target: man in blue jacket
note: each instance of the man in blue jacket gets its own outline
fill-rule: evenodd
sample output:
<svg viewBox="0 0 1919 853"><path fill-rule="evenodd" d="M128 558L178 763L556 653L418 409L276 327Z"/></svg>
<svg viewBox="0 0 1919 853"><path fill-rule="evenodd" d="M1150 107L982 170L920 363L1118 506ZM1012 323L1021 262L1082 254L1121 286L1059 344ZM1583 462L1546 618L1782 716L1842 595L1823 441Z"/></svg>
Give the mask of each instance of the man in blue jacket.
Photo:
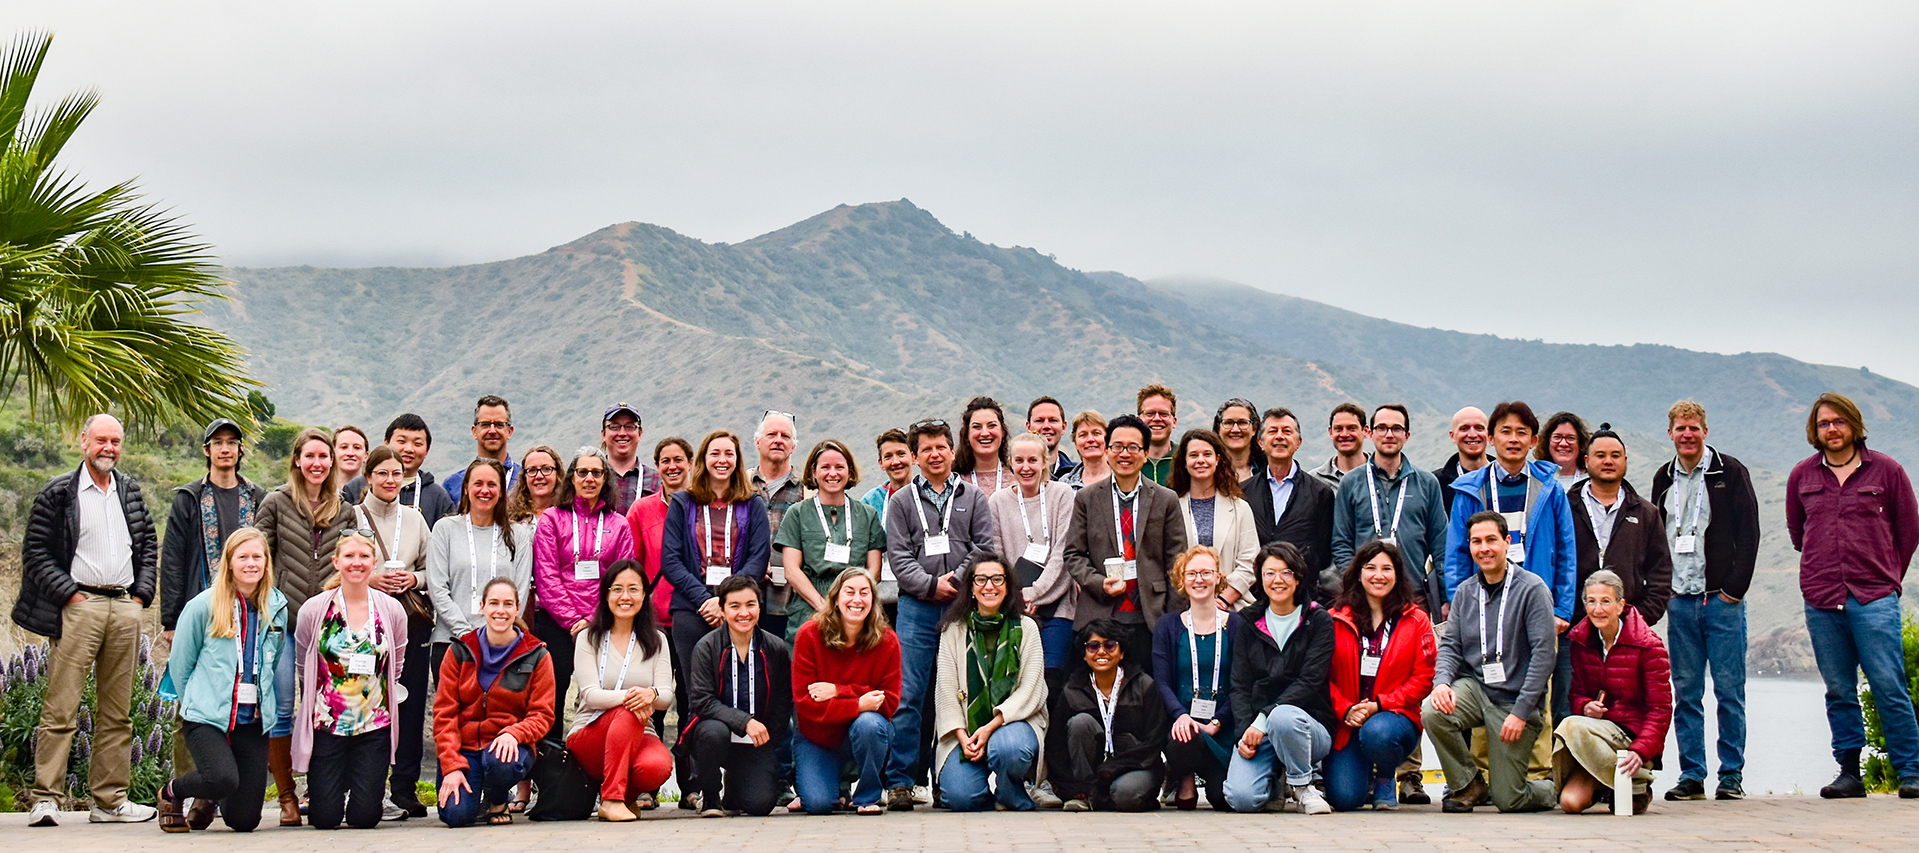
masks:
<svg viewBox="0 0 1919 853"><path fill-rule="evenodd" d="M1525 402L1500 402L1489 418L1495 463L1461 475L1450 486L1453 493L1446 561L1447 596L1476 569L1468 552L1466 520L1481 510L1497 510L1507 517L1509 533L1508 561L1542 578L1552 594L1555 629L1561 637L1571 624L1577 590L1576 544L1570 503L1555 479L1556 464L1529 458L1538 436L1539 419ZM1552 685L1554 720L1570 715L1571 648L1561 642Z"/></svg>

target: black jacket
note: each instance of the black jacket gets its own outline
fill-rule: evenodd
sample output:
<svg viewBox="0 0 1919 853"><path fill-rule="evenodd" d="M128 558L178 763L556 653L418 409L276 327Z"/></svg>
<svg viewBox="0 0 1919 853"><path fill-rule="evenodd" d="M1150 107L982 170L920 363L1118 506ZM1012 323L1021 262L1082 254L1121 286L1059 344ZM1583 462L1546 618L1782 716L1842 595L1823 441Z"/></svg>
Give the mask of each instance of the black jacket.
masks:
<svg viewBox="0 0 1919 853"><path fill-rule="evenodd" d="M1339 723L1332 708L1329 690L1330 667L1335 647L1334 619L1318 604L1308 603L1302 615L1302 621L1282 649L1264 626L1264 611L1243 618L1232 640L1232 714L1242 731L1257 717L1264 717L1281 704L1301 708L1333 733Z"/></svg>
<svg viewBox="0 0 1919 853"><path fill-rule="evenodd" d="M207 481L203 478L175 489L160 555L159 584L162 630L174 630L183 605L209 585L212 568L206 562L200 507ZM254 483L242 480L242 499L252 501L256 514L267 493L265 489ZM233 531L224 531L229 537Z"/></svg>
<svg viewBox="0 0 1919 853"><path fill-rule="evenodd" d="M1709 521L1703 542L1707 593L1722 593L1734 599L1744 599L1751 584L1760 537L1759 515L1756 497L1748 471L1740 461L1709 447L1712 462L1705 473L1708 489ZM1667 495L1673 484L1673 462L1669 461L1654 474L1651 501L1664 518Z"/></svg>
<svg viewBox="0 0 1919 853"><path fill-rule="evenodd" d="M1672 594L1672 565L1661 513L1636 493L1629 484L1622 483L1620 501L1611 538L1606 551L1606 567L1618 574L1625 585L1625 601L1635 607L1650 627L1663 617ZM1586 580L1600 568L1598 545L1585 497L1590 479L1574 486L1568 497L1574 521L1577 583L1572 622L1576 624L1585 616L1584 587Z"/></svg>
<svg viewBox="0 0 1919 853"><path fill-rule="evenodd" d="M12 620L25 630L57 640L61 634L63 608L79 588L70 574L81 523L76 499L81 477L88 476L83 467L51 478L34 500L23 542L21 591L12 611ZM114 473L130 537L135 579L129 592L146 607L155 599L157 545L154 527L137 482L122 472Z"/></svg>
<svg viewBox="0 0 1919 853"><path fill-rule="evenodd" d="M1165 705L1146 666L1125 667L1114 714L1114 753L1099 764L1096 773L1099 781L1109 782L1125 773L1137 770L1159 771L1163 767L1161 755L1167 743L1170 724ZM1095 780L1067 778L1073 763L1067 753L1066 722L1079 714L1088 714L1098 721L1101 717L1089 670L1082 664L1070 668L1059 696L1057 737L1050 730L1048 739L1053 752L1049 757L1049 772L1056 777L1056 784L1069 793L1083 794Z"/></svg>
<svg viewBox="0 0 1919 853"><path fill-rule="evenodd" d="M1258 472L1242 484L1242 491L1255 517L1258 538L1261 546L1281 541L1291 544L1301 550L1309 564L1301 573L1298 600L1309 601L1319 599L1319 572L1331 565L1335 494L1333 488L1302 467L1294 482L1293 492L1284 515L1275 522L1270 488L1266 484L1264 473ZM1256 576L1255 587L1260 585Z"/></svg>
<svg viewBox="0 0 1919 853"><path fill-rule="evenodd" d="M788 736L793 714L793 692L791 688L791 649L783 640L762 629L756 631L754 653L757 658L754 682L756 713L752 716L721 701L721 688L726 682L729 656L733 647L730 633L724 627L709 632L698 641L691 655L686 678L690 716L683 724L682 732L703 719L715 719L725 724L735 735L745 735L748 721L757 718L768 730L771 744L783 743Z"/></svg>

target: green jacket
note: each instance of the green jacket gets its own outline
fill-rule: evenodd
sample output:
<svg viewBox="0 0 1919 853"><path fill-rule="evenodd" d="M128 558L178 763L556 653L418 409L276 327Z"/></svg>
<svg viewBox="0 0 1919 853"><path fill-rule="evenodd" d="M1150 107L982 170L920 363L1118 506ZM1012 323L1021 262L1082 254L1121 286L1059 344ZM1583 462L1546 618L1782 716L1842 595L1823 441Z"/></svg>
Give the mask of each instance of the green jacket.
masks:
<svg viewBox="0 0 1919 853"><path fill-rule="evenodd" d="M180 697L180 715L186 720L231 731L240 662L239 651L233 639L210 637L212 589L208 589L195 596L182 608L168 662L167 677ZM279 723L292 717L294 694L292 690L293 658L288 630L289 610L287 598L277 589L268 590L268 618L259 626L263 633L258 649L259 720L264 732L272 732Z"/></svg>

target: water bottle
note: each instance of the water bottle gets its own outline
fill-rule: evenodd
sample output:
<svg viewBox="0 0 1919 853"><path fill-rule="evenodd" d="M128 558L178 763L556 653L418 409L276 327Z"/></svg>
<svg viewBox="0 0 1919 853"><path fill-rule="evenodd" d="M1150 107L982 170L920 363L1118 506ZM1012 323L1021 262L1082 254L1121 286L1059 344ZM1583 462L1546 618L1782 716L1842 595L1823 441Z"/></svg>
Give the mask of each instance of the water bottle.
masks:
<svg viewBox="0 0 1919 853"><path fill-rule="evenodd" d="M1632 775L1624 770L1629 750L1616 751L1616 762L1613 777L1613 814L1619 816L1631 816L1633 812L1633 794Z"/></svg>

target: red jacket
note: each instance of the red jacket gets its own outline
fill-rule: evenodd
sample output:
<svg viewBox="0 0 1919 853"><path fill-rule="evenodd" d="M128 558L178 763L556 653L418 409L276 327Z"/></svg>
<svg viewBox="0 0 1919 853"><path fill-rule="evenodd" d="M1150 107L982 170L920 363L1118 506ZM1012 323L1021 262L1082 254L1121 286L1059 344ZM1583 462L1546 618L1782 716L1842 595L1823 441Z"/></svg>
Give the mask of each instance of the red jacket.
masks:
<svg viewBox="0 0 1919 853"><path fill-rule="evenodd" d="M1408 604L1402 612L1390 637L1375 678L1375 691L1382 710L1397 713L1411 721L1417 730L1421 728L1421 702L1432 692L1437 650L1436 637L1428 615L1418 605ZM1334 749L1344 748L1355 730L1343 723L1344 716L1353 705L1372 698L1361 694L1361 643L1350 607L1341 606L1329 611L1334 620L1335 643L1329 687L1334 714L1343 720L1334 735Z"/></svg>
<svg viewBox="0 0 1919 853"><path fill-rule="evenodd" d="M1607 712L1604 717L1624 727L1634 739L1630 748L1647 761L1662 755L1672 716L1673 703L1668 651L1635 608L1625 607L1619 636L1610 654L1602 654L1602 639L1587 617L1568 630L1567 639L1572 645L1573 675L1570 694L1573 711L1578 714L1604 690Z"/></svg>
<svg viewBox="0 0 1919 853"><path fill-rule="evenodd" d="M671 625L670 605L673 589L672 582L662 574L662 547L665 518L668 507L664 492L657 492L635 501L628 511L627 516L635 547L635 558L643 563L647 577L653 586L647 597L653 604L661 626Z"/></svg>
<svg viewBox="0 0 1919 853"><path fill-rule="evenodd" d="M797 632L793 654L791 684L799 731L811 742L824 748L835 749L841 744L850 725L859 714L858 701L862 695L873 690L882 690L887 695L878 712L891 719L900 703L901 677L900 647L895 632L887 628L879 645L867 650L829 648L823 640L817 623L810 620ZM808 686L817 682L836 684L837 695L825 703L812 700Z"/></svg>
<svg viewBox="0 0 1919 853"><path fill-rule="evenodd" d="M460 751L478 751L487 747L501 732L510 732L522 746L531 746L554 724L555 677L546 645L526 630L490 689L482 693L478 680L481 628L455 640L442 661L438 691L434 700L434 740L442 774L469 768Z"/></svg>

